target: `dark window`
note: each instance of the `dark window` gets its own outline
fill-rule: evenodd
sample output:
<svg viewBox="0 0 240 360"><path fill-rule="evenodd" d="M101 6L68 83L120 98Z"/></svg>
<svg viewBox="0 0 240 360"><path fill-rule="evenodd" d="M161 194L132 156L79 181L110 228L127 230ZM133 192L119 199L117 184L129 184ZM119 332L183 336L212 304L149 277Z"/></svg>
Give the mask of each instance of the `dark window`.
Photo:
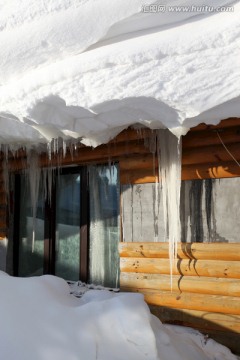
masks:
<svg viewBox="0 0 240 360"><path fill-rule="evenodd" d="M118 245L120 236L119 215L119 181L118 166L115 164L83 167L65 167L53 174L51 183L46 180L46 176L41 176L37 197L36 206L33 206L33 202L29 177L24 175L16 175L15 186L16 197L15 216L15 232L14 236L15 246L14 273L18 276L31 276L49 273L62 277L67 280L80 280L113 287L118 285L119 268ZM46 192L46 188L50 184L51 190Z"/></svg>

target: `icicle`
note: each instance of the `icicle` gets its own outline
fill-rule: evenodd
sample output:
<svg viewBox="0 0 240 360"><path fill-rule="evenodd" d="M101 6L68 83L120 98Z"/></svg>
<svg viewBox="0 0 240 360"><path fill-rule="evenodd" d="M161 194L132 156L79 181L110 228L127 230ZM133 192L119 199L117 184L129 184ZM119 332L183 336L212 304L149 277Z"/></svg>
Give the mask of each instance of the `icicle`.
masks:
<svg viewBox="0 0 240 360"><path fill-rule="evenodd" d="M47 145L48 159L51 160L51 142L48 142Z"/></svg>
<svg viewBox="0 0 240 360"><path fill-rule="evenodd" d="M9 147L6 145L5 144L2 150L4 154L3 167L3 173L4 189L7 197L9 193L9 168L8 159Z"/></svg>
<svg viewBox="0 0 240 360"><path fill-rule="evenodd" d="M34 252L35 239L36 221L37 204L38 200L39 189L41 170L39 166L39 157L37 153L32 150L27 152L28 172L29 181L30 187L31 200L32 210L33 223L32 244L32 252Z"/></svg>
<svg viewBox="0 0 240 360"><path fill-rule="evenodd" d="M161 200L160 193L160 187L158 182L157 181L156 175L154 171L154 174L156 179L155 184L153 188L153 212L154 220L153 218L154 236L154 242L157 242L159 237L158 224L159 226L160 218L160 198Z"/></svg>
<svg viewBox="0 0 240 360"><path fill-rule="evenodd" d="M154 132L152 132L150 138L149 135L145 136L144 137L144 146L149 149L152 154L155 154L156 153L157 145L157 140L156 133Z"/></svg>
<svg viewBox="0 0 240 360"><path fill-rule="evenodd" d="M152 161L153 161L152 165L153 169L153 173L155 177L155 187L153 197L153 210L154 218L153 222L154 232L154 242L156 242L159 240L158 235L159 237L158 230L158 224L160 221L160 216L159 218L160 210L160 198L161 190L158 179L160 178L158 172L158 177L157 179L156 166L155 167L156 159L156 153L158 156L157 149L157 137L156 132L152 132L150 136L148 135L144 137L144 146L148 148L152 154Z"/></svg>
<svg viewBox="0 0 240 360"><path fill-rule="evenodd" d="M63 140L63 145L62 143L63 147L63 158L67 157L66 156L67 148L66 142Z"/></svg>
<svg viewBox="0 0 240 360"><path fill-rule="evenodd" d="M157 134L158 155L159 163L159 170L160 172L159 177L161 182L163 205L164 220L166 233L166 237L169 242L169 255L170 263L171 285L171 290L172 287L173 262L177 255L177 244L181 237L180 210L180 200L181 178L181 139L178 139L167 130L159 130Z"/></svg>
<svg viewBox="0 0 240 360"><path fill-rule="evenodd" d="M71 157L72 162L74 158L73 149L73 145L71 142L69 145L69 149Z"/></svg>
<svg viewBox="0 0 240 360"><path fill-rule="evenodd" d="M120 196L121 208L122 216L120 216L121 223L122 235L122 241L125 242L125 225L124 227L125 221L125 214L124 203L125 205L124 200L124 196L123 185L120 185L121 189L120 187L120 194L123 194Z"/></svg>
<svg viewBox="0 0 240 360"><path fill-rule="evenodd" d="M215 181L214 179L206 179L205 181L204 179L205 191L205 201L206 217L208 233L208 240L209 242L212 241L212 225L211 227L212 221L212 214L213 196L213 188Z"/></svg>
<svg viewBox="0 0 240 360"><path fill-rule="evenodd" d="M131 190L131 220L132 218L131 225L132 223L131 230L131 242L134 242L134 222L133 224L134 220L133 222L134 218L134 213L133 198L133 184L130 184Z"/></svg>
<svg viewBox="0 0 240 360"><path fill-rule="evenodd" d="M56 167L50 167L42 169L43 180L44 188L44 196L45 200L48 200L50 205L51 205L52 193L52 188L53 182L55 178Z"/></svg>

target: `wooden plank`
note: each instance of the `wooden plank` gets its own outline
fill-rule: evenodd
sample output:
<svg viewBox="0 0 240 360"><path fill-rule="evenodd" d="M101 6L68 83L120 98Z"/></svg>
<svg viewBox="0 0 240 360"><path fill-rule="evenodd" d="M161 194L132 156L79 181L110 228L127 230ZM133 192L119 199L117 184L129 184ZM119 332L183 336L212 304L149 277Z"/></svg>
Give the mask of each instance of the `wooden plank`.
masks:
<svg viewBox="0 0 240 360"><path fill-rule="evenodd" d="M218 136L218 132L223 142L227 145L233 143L239 143L240 141L240 124L238 125L230 128L220 129L216 130L216 129L205 130L194 132L189 131L186 135L182 137L182 145L183 149L190 148L201 148L205 146L216 145L222 144Z"/></svg>
<svg viewBox="0 0 240 360"><path fill-rule="evenodd" d="M239 343L240 334L235 332L226 331L224 332L212 330L207 331L202 330L202 333L205 333L207 338L211 338L217 342L225 346L231 350L232 352L233 353L240 356L240 341ZM240 357L236 358L239 359L239 358Z"/></svg>
<svg viewBox="0 0 240 360"><path fill-rule="evenodd" d="M221 129L233 127L240 125L240 118L227 118L229 119L224 119L220 121L219 122L217 125L213 125L204 123L204 122L196 126L191 128L190 131L191 132L206 130L213 129Z"/></svg>
<svg viewBox="0 0 240 360"><path fill-rule="evenodd" d="M215 178L231 178L240 176L240 168L235 162L217 163L211 165L207 164L186 165L182 167L182 180L204 179ZM147 164L145 169L137 169L137 163L136 168L125 170L120 170L120 184L137 184L152 183L159 182L158 169L156 168L155 172L149 163L149 168L147 168Z"/></svg>
<svg viewBox="0 0 240 360"><path fill-rule="evenodd" d="M142 140L152 136L154 134L154 130L153 130L146 128L132 129L134 128L128 128L119 133L116 137L109 142L110 143L115 143L126 142L134 140Z"/></svg>
<svg viewBox="0 0 240 360"><path fill-rule="evenodd" d="M182 166L182 180L204 179L211 178L226 178L239 177L240 175L240 168L235 162L231 161L232 162L221 162L210 164L200 164L186 165Z"/></svg>
<svg viewBox="0 0 240 360"><path fill-rule="evenodd" d="M57 155L53 155L51 159L49 159L47 154L41 154L39 160L41 167L65 165L79 164L80 165L97 162L105 163L112 160L113 161L120 158L125 157L131 154L131 156L142 154L149 154L149 150L145 147L143 141L136 140L129 142L117 144L112 143L110 144L100 146L95 149L88 147L79 148L71 153L68 151L65 157L61 157L61 154ZM20 158L9 159L9 166L13 171L17 171L23 169L27 167L27 163L26 159Z"/></svg>
<svg viewBox="0 0 240 360"><path fill-rule="evenodd" d="M195 260L199 259L208 260L219 260L240 261L240 243L178 243L178 248L177 257L180 259L191 259ZM169 244L164 242L121 242L119 245L119 249L120 257L161 258L169 258Z"/></svg>
<svg viewBox="0 0 240 360"><path fill-rule="evenodd" d="M200 294L210 294L215 295L236 296L240 297L240 279L228 279L208 277L203 277L183 276L173 275L172 278L168 275L162 274L134 273L121 272L120 279L120 286L131 291L143 290L155 290L181 292L188 292ZM239 300L239 307L240 305L240 298Z"/></svg>
<svg viewBox="0 0 240 360"><path fill-rule="evenodd" d="M222 331L226 331L226 330L235 332L240 333L240 315L224 314L213 312L209 312L197 310L181 309L174 309L166 307L154 306L150 306L151 312L156 316L164 323L170 323L178 325L189 326L194 326L196 328L207 331L213 330Z"/></svg>
<svg viewBox="0 0 240 360"><path fill-rule="evenodd" d="M171 308L180 309L187 309L221 313L228 314L236 315L240 315L240 306L239 297L216 295L201 294L186 292L183 293L179 292L164 291L156 290L148 290L143 289L134 291L143 294L146 302L151 305L163 306ZM121 290L125 292L125 290L122 286ZM126 291L131 291L127 288Z"/></svg>
<svg viewBox="0 0 240 360"><path fill-rule="evenodd" d="M173 262L173 266L172 271L174 275L189 276L219 277L220 278L231 278L240 279L240 265L238 261L206 260L177 259L176 259ZM149 274L170 274L170 264L169 259L153 258L125 257L121 257L120 262L120 268L122 272L148 273Z"/></svg>
<svg viewBox="0 0 240 360"><path fill-rule="evenodd" d="M222 144L220 145L214 145L202 147L194 148L189 148L183 149L182 154L182 165L201 164L208 164L210 167L212 163L228 161L232 161L231 157ZM240 142L236 143L228 144L227 148L235 158L236 160L240 160Z"/></svg>
<svg viewBox="0 0 240 360"><path fill-rule="evenodd" d="M7 202L7 197L5 192L3 191L1 192L0 193L0 203L1 205L5 205Z"/></svg>
<svg viewBox="0 0 240 360"><path fill-rule="evenodd" d="M182 167L182 180L204 179L215 178L231 178L240 176L240 167L234 162L223 162L217 164L215 163L210 165L206 164L186 165ZM149 168L143 169L136 169L120 170L120 184L137 184L152 183L159 182L158 171L156 167L155 174L149 163Z"/></svg>
<svg viewBox="0 0 240 360"><path fill-rule="evenodd" d="M7 226L7 220L6 215L5 217L1 217L0 220L0 228L6 228Z"/></svg>
<svg viewBox="0 0 240 360"><path fill-rule="evenodd" d="M202 333L207 335L206 337L206 341L211 338L222 344L226 346L234 352L240 354L240 344L239 340L240 330L240 315L224 314L212 312L201 311L182 309L173 309L166 307L154 306L150 306L150 310L152 314L158 317L163 323L190 327L194 328Z"/></svg>
<svg viewBox="0 0 240 360"><path fill-rule="evenodd" d="M120 174L120 184L135 184L152 183L159 182L158 173L157 169L156 171L155 174L153 169L147 169L143 170L142 168L142 170L138 170L132 171L131 170L125 171L121 171Z"/></svg>
<svg viewBox="0 0 240 360"><path fill-rule="evenodd" d="M137 170L146 169L150 170L150 173L154 171L155 168L157 173L158 171L158 163L156 157L152 154L142 154L144 155L136 156L129 156L125 158L122 158L119 162L120 171L124 172L125 171L133 171Z"/></svg>
<svg viewBox="0 0 240 360"><path fill-rule="evenodd" d="M54 154L50 161L45 153L40 156L41 167L76 164L103 163L110 160L115 161L120 161L120 180L122 184L156 182L158 180L157 159L153 160L153 156L144 144L144 137L154 135L154 131L147 129L143 129L139 131L132 129L128 129L123 132L108 144L102 145L94 149L90 147L86 147L81 144L77 146L77 150L72 152L68 149L66 157L62 158L61 150L58 158ZM239 168L232 160L221 144L216 146L198 147L194 149L197 143L195 140L199 138L197 135L202 134L198 144L201 145L201 139L207 138L205 132L201 130L186 135L186 139L190 139L190 144L183 139L183 164L182 179L212 178L240 176ZM9 158L10 169L14 171L18 171L27 167L26 156L26 152L19 150L18 156ZM231 121L228 128L221 134L224 139L224 132L227 131L227 137L226 142L236 140L238 137L236 124L231 128ZM239 143L230 144L230 150L239 157ZM231 138L234 131L235 139ZM184 146L184 140L187 146Z"/></svg>

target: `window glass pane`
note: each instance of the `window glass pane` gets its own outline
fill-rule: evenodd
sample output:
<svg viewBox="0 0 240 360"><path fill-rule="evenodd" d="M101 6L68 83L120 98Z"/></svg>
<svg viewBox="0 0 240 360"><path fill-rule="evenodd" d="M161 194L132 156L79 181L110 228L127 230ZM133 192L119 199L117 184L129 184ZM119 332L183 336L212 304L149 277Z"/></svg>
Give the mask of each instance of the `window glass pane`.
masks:
<svg viewBox="0 0 240 360"><path fill-rule="evenodd" d="M44 200L43 189L42 184L40 184L39 193L37 204L36 214L35 225L34 224L32 207L29 183L28 179L23 176L21 178L21 188L20 211L20 225L19 248L19 261L18 276L30 276L41 275L43 274L44 252Z"/></svg>
<svg viewBox="0 0 240 360"><path fill-rule="evenodd" d="M55 274L67 280L79 280L80 250L80 174L62 174L57 182L56 211L56 244L55 255L56 259L55 268Z"/></svg>
<svg viewBox="0 0 240 360"><path fill-rule="evenodd" d="M118 286L119 276L119 262L118 245L120 237L119 214L119 201L120 195L118 165L114 165L110 166L105 166L89 167L90 205L90 283L100 284L105 286L114 287Z"/></svg>

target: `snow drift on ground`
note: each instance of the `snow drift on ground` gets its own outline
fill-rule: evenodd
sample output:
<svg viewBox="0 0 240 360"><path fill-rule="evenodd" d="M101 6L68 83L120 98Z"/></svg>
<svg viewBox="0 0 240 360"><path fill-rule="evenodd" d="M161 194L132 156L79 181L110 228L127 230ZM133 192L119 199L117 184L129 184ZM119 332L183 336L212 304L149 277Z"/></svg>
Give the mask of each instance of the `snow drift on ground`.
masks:
<svg viewBox="0 0 240 360"><path fill-rule="evenodd" d="M207 340L197 331L180 327L162 325L158 319L151 315L147 306L141 294L121 293L117 294L102 290L89 290L80 298L71 295L69 286L64 280L50 275L28 278L14 278L0 271L0 360L96 360L139 360L143 359L154 360L203 360L207 359L228 360L233 360L237 358L226 348L212 340Z"/></svg>
<svg viewBox="0 0 240 360"><path fill-rule="evenodd" d="M148 0L63 0L59 1L53 0L12 0L6 1L0 0L0 143L24 145L50 141L54 138L72 139L81 138L84 144L95 146L108 141L124 128L132 124L139 123L152 128L169 127L176 135L184 134L190 126L203 122L216 124L222 119L240 115L240 61L240 1L209 0L203 4L201 0L196 0L194 4L189 0L154 1ZM163 5L155 12L146 6L150 4L159 4ZM183 5L186 10L176 8Z"/></svg>

